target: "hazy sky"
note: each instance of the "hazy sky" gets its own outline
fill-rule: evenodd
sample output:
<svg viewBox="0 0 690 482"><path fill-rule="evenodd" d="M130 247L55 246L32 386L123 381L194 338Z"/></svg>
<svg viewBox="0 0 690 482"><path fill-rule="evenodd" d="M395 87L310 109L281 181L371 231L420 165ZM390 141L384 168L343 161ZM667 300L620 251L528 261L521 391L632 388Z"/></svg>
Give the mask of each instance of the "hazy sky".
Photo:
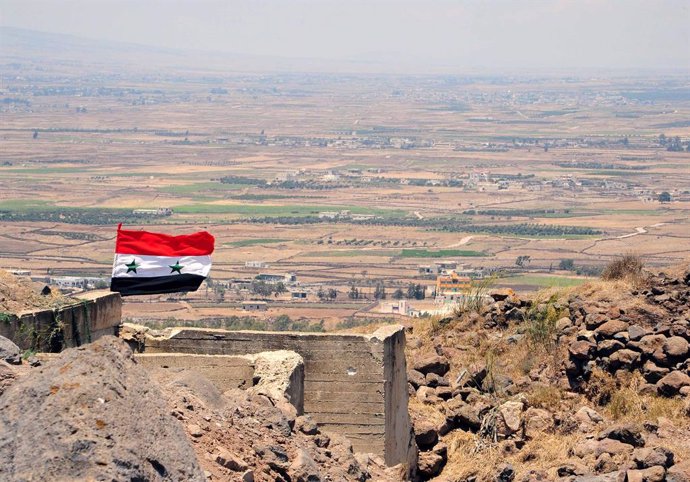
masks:
<svg viewBox="0 0 690 482"><path fill-rule="evenodd" d="M287 57L359 60L406 66L417 72L439 67L482 68L491 70L526 69L619 68L690 68L690 0L231 0L137 0L129 1L93 0L0 0L0 25L76 35L92 38L125 41L151 45Z"/></svg>

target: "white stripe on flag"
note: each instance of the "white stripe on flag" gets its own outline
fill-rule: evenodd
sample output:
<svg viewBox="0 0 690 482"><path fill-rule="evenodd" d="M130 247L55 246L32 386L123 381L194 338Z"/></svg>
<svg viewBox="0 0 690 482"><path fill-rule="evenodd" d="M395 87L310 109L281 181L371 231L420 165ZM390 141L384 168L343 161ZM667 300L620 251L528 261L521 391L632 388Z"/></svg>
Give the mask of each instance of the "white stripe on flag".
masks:
<svg viewBox="0 0 690 482"><path fill-rule="evenodd" d="M179 274L193 274L207 277L211 267L211 258L209 255L199 256L187 256L175 257L144 255L120 254L116 254L114 260L112 276L121 278L130 277L147 277L174 276L179 273L170 267L180 265L181 267ZM132 268L136 268L136 273Z"/></svg>

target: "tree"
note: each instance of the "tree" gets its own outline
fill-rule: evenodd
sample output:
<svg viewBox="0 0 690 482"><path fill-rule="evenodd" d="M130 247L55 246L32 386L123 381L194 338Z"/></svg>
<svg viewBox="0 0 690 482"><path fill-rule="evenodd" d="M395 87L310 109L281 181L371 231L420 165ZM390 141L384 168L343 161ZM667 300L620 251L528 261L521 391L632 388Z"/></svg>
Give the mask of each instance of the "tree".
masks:
<svg viewBox="0 0 690 482"><path fill-rule="evenodd" d="M275 286L274 290L276 294L280 294L284 293L288 291L284 283L282 282L278 282Z"/></svg>
<svg viewBox="0 0 690 482"><path fill-rule="evenodd" d="M415 298L416 288L414 283L410 283L407 288L406 297L406 298L410 299L414 299Z"/></svg>
<svg viewBox="0 0 690 482"><path fill-rule="evenodd" d="M359 299L360 295L359 291L353 283L348 294L348 297L351 299L356 300L354 299Z"/></svg>
<svg viewBox="0 0 690 482"><path fill-rule="evenodd" d="M328 297L330 300L334 300L336 299L338 295L338 291L336 289L332 288L331 287L328 291Z"/></svg>
<svg viewBox="0 0 690 482"><path fill-rule="evenodd" d="M671 195L669 192L665 191L658 195L658 201L662 203L666 203L671 202Z"/></svg>
<svg viewBox="0 0 690 482"><path fill-rule="evenodd" d="M382 281L380 281L376 283L374 294L374 298L378 300L379 299L386 299L386 296L385 287Z"/></svg>
<svg viewBox="0 0 690 482"><path fill-rule="evenodd" d="M319 290L317 291L317 295L320 300L324 300L326 297L326 293L323 288L324 287L319 287Z"/></svg>
<svg viewBox="0 0 690 482"><path fill-rule="evenodd" d="M415 285L414 298L418 300L422 300L425 299L426 295L426 288L420 284Z"/></svg>
<svg viewBox="0 0 690 482"><path fill-rule="evenodd" d="M559 264L559 269L563 270L567 270L570 271L574 269L574 260L572 259L562 259Z"/></svg>
<svg viewBox="0 0 690 482"><path fill-rule="evenodd" d="M36 130L34 130L33 134L32 138L33 136L33 139L37 139L39 134L38 135L38 131Z"/></svg>
<svg viewBox="0 0 690 482"><path fill-rule="evenodd" d="M402 289L402 288L399 287L392 295L394 299L399 300L404 298L404 293Z"/></svg>

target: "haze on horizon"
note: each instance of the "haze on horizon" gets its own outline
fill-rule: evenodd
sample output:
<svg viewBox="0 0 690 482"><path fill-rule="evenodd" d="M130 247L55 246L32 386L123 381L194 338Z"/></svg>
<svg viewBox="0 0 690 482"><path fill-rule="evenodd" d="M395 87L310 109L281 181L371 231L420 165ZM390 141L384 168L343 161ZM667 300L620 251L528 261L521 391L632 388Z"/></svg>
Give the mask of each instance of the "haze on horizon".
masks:
<svg viewBox="0 0 690 482"><path fill-rule="evenodd" d="M399 72L458 72L469 69L490 72L520 71L607 70L629 69L690 71L690 2L682 0L499 0L477 1L429 0L168 0L52 0L0 0L0 25L71 35L93 39L126 42L177 49L212 51L256 56L368 63Z"/></svg>

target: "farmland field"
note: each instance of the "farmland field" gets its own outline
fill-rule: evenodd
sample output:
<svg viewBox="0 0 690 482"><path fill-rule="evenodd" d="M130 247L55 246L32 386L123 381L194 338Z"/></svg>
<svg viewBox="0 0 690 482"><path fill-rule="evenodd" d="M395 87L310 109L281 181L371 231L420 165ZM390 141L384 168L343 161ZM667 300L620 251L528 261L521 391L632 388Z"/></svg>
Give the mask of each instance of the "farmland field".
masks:
<svg viewBox="0 0 690 482"><path fill-rule="evenodd" d="M284 313L331 325L346 316L377 317L372 294L381 283L389 301L395 292L420 283L431 297L435 279L425 270L434 263L451 262L471 276L500 275L500 284L524 290L580 284L622 253L638 253L649 266L663 266L686 259L690 250L690 97L680 96L671 101L661 94L680 91L688 85L684 76L611 78L390 76L303 74L256 74L199 68L142 70L129 67L92 72L55 61L13 63L7 58L2 70L0 145L0 267L30 269L35 278L61 275L106 277L110 274L116 225L175 233L207 229L217 238L211 287L195 293L170 297L171 310L162 313L140 300L127 301L125 311L154 319L245 314L238 302L256 297L240 281L250 282L260 273L293 273L299 283L290 290L306 292L306 301L282 292L265 297L272 305L261 317ZM164 215L139 211L169 209ZM354 286L362 297L350 298Z"/></svg>

